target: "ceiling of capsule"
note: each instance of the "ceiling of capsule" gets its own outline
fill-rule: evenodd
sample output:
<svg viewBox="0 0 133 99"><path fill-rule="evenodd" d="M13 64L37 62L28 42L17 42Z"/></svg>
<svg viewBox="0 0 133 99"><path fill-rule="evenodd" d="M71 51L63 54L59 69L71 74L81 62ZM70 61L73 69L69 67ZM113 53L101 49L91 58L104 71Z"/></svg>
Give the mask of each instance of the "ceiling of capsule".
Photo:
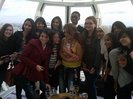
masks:
<svg viewBox="0 0 133 99"><path fill-rule="evenodd" d="M121 20L130 25L132 25L133 24L132 19L133 15L131 15L131 9L133 12L133 8L131 3L130 0L0 0L0 2L3 1L4 1L3 6L0 12L0 23L6 22L15 23L19 24L18 23L22 24L22 22L26 19L24 18L30 17L34 19L37 17L35 16L43 16L49 24L51 20L55 15L55 12L54 14L50 13L49 12L55 11L59 12L60 9L61 13L58 14L57 12L56 15L59 15L62 19L64 24L66 22L66 18L65 9L66 6L70 6L70 13L75 10L78 10L81 14L81 22L79 23L83 24L86 16L93 15L93 12L91 15L92 8L91 10L92 6L90 5L97 5L93 7L97 7L99 11L98 10L99 16L97 17L102 19L101 20L102 24L108 25L117 20ZM38 14L42 5L42 3L46 4L42 12L42 14ZM83 3L83 2L87 2L88 3ZM52 8L52 10L50 9L48 8ZM35 2L30 2L33 1ZM73 2L76 1L78 2ZM88 11L87 13L85 12ZM37 14L35 13L38 12ZM126 10L125 8L126 6ZM18 10L19 8L19 12ZM127 18L128 16L128 20ZM120 2L121 1L123 2ZM47 5L48 4L50 5ZM52 4L54 5L51 5ZM82 9L79 9L80 8Z"/></svg>
<svg viewBox="0 0 133 99"><path fill-rule="evenodd" d="M97 3L104 2L112 2L125 1L129 1L127 0L30 0L33 1L45 2L49 1L54 2L70 2L74 3L83 2L99 2Z"/></svg>

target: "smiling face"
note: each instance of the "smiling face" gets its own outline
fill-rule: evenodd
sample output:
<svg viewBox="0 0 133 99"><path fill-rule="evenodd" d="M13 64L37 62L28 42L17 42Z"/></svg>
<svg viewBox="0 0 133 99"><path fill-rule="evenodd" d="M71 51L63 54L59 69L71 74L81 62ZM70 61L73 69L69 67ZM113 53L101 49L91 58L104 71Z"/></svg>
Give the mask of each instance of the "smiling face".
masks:
<svg viewBox="0 0 133 99"><path fill-rule="evenodd" d="M68 33L64 28L64 34L67 40L71 40L72 38L73 37L69 34L71 33Z"/></svg>
<svg viewBox="0 0 133 99"><path fill-rule="evenodd" d="M32 26L31 22L27 20L27 21L24 22L24 31L26 32L30 32L32 28Z"/></svg>
<svg viewBox="0 0 133 99"><path fill-rule="evenodd" d="M79 20L80 20L80 15L77 13L72 13L71 18L71 22L75 25L77 25Z"/></svg>
<svg viewBox="0 0 133 99"><path fill-rule="evenodd" d="M96 26L97 25L93 22L94 21L90 19L86 19L85 22L84 26L87 31L93 31Z"/></svg>
<svg viewBox="0 0 133 99"><path fill-rule="evenodd" d="M112 47L112 41L111 36L110 38L107 34L104 38L105 45L107 48L107 49Z"/></svg>
<svg viewBox="0 0 133 99"><path fill-rule="evenodd" d="M121 29L116 26L113 27L113 32L115 33L119 33L123 30Z"/></svg>
<svg viewBox="0 0 133 99"><path fill-rule="evenodd" d="M36 28L39 29L44 29L45 27L44 23L40 21L39 20L36 24Z"/></svg>
<svg viewBox="0 0 133 99"><path fill-rule="evenodd" d="M58 29L60 24L59 20L58 19L54 19L52 24L54 29Z"/></svg>
<svg viewBox="0 0 133 99"><path fill-rule="evenodd" d="M45 45L49 40L49 36L45 33L42 32L39 37L40 42L41 40L42 45Z"/></svg>
<svg viewBox="0 0 133 99"><path fill-rule="evenodd" d="M12 26L8 26L5 31L4 33L4 37L8 39L13 33L13 27Z"/></svg>
<svg viewBox="0 0 133 99"><path fill-rule="evenodd" d="M104 34L105 34L103 30L101 28L97 28L97 35L98 39L99 39L103 38Z"/></svg>
<svg viewBox="0 0 133 99"><path fill-rule="evenodd" d="M59 44L60 42L60 38L58 33L55 33L52 37L54 45L55 44Z"/></svg>
<svg viewBox="0 0 133 99"><path fill-rule="evenodd" d="M123 34L120 39L120 43L124 46L126 47L130 47L131 43L131 39L130 38L127 34Z"/></svg>

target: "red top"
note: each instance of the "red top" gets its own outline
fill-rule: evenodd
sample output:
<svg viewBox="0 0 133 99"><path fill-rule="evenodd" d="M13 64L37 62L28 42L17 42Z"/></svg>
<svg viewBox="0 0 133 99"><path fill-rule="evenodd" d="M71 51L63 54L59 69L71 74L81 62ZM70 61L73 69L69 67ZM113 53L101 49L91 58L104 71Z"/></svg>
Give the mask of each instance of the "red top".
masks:
<svg viewBox="0 0 133 99"><path fill-rule="evenodd" d="M34 81L43 80L47 83L48 83L48 65L51 52L51 51L50 47L46 46L44 50L42 46L42 45L40 41L41 40L36 39L32 39L26 46L23 52L20 56L20 60L21 62L14 67L13 73L17 75L21 75L25 76L28 80ZM44 68L44 71L40 72L39 73L36 69L37 64L38 65L44 66L45 70Z"/></svg>

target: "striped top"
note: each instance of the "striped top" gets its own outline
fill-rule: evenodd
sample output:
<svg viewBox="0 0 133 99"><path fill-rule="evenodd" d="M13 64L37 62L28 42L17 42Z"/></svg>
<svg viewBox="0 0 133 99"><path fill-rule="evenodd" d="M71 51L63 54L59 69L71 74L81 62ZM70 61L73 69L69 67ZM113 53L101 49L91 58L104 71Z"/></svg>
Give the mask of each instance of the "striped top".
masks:
<svg viewBox="0 0 133 99"><path fill-rule="evenodd" d="M54 45L52 49L52 53L50 57L49 66L50 69L54 68L57 61L58 54L58 50L57 45Z"/></svg>

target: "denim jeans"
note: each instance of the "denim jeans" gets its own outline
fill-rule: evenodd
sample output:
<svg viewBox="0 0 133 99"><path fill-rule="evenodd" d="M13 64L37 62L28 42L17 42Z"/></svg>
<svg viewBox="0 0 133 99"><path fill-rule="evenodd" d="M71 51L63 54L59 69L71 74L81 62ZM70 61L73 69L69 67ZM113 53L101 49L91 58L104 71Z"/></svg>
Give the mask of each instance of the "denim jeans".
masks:
<svg viewBox="0 0 133 99"><path fill-rule="evenodd" d="M132 82L128 84L123 87L118 87L117 92L117 99L132 99L131 93L133 90L133 82Z"/></svg>
<svg viewBox="0 0 133 99"><path fill-rule="evenodd" d="M63 64L59 71L59 92L66 92L66 87L68 90L69 91L71 81L74 82L74 69L77 69L79 73L79 68L70 68L64 67ZM80 78L79 76L78 78ZM78 73L78 75L79 75L79 74Z"/></svg>
<svg viewBox="0 0 133 99"><path fill-rule="evenodd" d="M27 99L35 99L35 95L34 86L33 82L30 81L25 78L26 77L20 76L16 76L15 82L16 86L16 93L17 99L21 99L21 95L22 89L24 89Z"/></svg>

